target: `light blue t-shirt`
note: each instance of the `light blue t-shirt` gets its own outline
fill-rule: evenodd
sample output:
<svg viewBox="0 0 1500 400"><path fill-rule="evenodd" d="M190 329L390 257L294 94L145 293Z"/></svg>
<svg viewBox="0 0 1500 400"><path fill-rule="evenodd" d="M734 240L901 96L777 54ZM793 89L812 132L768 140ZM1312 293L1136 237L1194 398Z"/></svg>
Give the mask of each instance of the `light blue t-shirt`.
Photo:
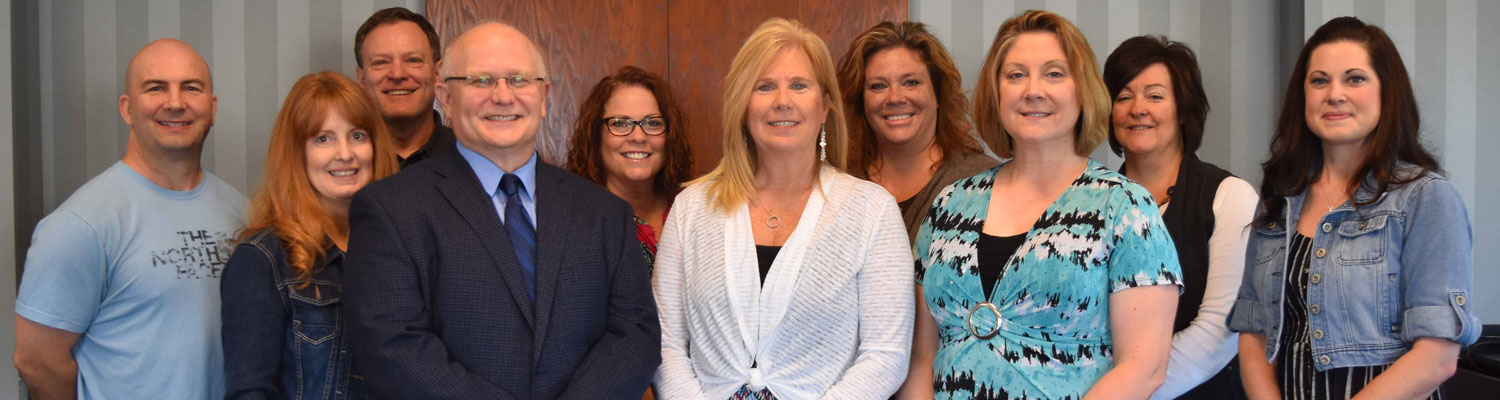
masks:
<svg viewBox="0 0 1500 400"><path fill-rule="evenodd" d="M120 161L82 186L37 226L28 252L16 306L18 315L43 325L82 334L72 353L78 365L78 395L86 399L201 399L224 397L224 370L220 334L219 278L231 251L234 232L245 224L246 198L227 183L205 171L199 186L189 191L173 191L158 186Z"/></svg>

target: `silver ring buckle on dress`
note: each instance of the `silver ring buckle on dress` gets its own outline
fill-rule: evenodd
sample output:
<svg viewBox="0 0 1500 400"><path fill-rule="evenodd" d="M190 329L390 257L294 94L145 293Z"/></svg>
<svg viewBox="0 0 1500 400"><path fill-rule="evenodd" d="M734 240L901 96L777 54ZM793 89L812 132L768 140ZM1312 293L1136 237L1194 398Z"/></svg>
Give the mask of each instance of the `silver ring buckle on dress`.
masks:
<svg viewBox="0 0 1500 400"><path fill-rule="evenodd" d="M987 340L997 335L1000 328L1000 313L997 306L989 302L983 302L973 305L969 310L966 322L968 331L975 337L982 340ZM988 308L995 316L995 324L990 331L984 334L980 334L975 328L973 319L974 315L980 308Z"/></svg>

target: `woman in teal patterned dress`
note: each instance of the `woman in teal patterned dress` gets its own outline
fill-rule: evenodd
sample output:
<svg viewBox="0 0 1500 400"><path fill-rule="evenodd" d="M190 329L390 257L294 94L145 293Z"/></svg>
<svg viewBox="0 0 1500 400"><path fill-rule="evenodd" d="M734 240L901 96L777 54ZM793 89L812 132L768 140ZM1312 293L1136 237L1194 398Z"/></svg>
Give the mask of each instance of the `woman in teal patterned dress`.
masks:
<svg viewBox="0 0 1500 400"><path fill-rule="evenodd" d="M976 90L975 115L982 137L999 156L1012 158L1002 165L952 184L939 195L916 238L920 311L919 330L913 352L933 352L933 397L940 399L1011 399L1146 398L1163 382L1181 274L1175 250L1149 191L1086 157L1107 135L1110 102L1089 46L1075 26L1051 12L1029 11L1004 22L989 52Z"/></svg>

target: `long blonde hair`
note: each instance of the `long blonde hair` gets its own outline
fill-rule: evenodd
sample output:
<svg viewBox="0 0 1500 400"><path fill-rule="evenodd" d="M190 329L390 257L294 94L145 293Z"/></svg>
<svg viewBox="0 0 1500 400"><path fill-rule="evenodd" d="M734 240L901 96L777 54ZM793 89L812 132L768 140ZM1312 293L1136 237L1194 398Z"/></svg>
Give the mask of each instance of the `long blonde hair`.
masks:
<svg viewBox="0 0 1500 400"><path fill-rule="evenodd" d="M722 84L723 100L722 108L723 156L718 167L688 185L705 181L711 200L724 211L745 203L754 191L753 179L756 168L756 153L745 122L750 95L757 80L777 54L783 49L792 48L805 52L811 61L815 78L822 91L823 99L829 110L825 118L826 142L826 163L842 171L846 169L847 132L835 65L823 39L797 22L780 18L771 18L760 25L747 39L735 57ZM809 160L816 165L819 160Z"/></svg>
<svg viewBox="0 0 1500 400"><path fill-rule="evenodd" d="M1018 37L1027 33L1050 33L1056 35L1066 56L1070 72L1073 77L1081 110L1080 120L1075 126L1075 154L1085 157L1108 138L1111 110L1111 101L1093 52L1085 37L1077 27L1063 17L1047 11L1029 10L1005 21L1000 28L984 62L976 87L973 116L981 137L996 155L1002 157L1013 157L1010 135L1001 124L999 91L998 84L1001 65L1007 52Z"/></svg>
<svg viewBox="0 0 1500 400"><path fill-rule="evenodd" d="M323 206L307 175L305 151L308 139L318 133L328 113L336 112L370 136L374 154L372 165L372 182L397 172L398 167L393 145L378 108L357 83L340 74L327 70L314 74L305 75L294 84L286 98L274 126L264 166L262 182L252 201L249 224L240 232L240 241L270 227L281 240L291 268L297 277L307 284L317 259L322 257L329 242L328 233L336 231L338 226Z"/></svg>

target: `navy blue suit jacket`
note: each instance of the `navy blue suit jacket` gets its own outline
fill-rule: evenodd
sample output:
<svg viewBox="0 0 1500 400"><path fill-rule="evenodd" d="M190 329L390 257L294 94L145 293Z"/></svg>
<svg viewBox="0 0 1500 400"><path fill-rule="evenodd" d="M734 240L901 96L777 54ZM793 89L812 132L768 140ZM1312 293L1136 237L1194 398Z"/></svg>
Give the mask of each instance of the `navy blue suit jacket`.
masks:
<svg viewBox="0 0 1500 400"><path fill-rule="evenodd" d="M455 150L369 185L355 195L350 212L350 238L346 273L346 302L354 360L375 397L410 399L469 399L640 398L660 361L660 331L648 272L638 243L630 205L599 186L553 166L538 163L536 171L536 240L535 301L529 299L519 264L491 200L460 153Z"/></svg>

